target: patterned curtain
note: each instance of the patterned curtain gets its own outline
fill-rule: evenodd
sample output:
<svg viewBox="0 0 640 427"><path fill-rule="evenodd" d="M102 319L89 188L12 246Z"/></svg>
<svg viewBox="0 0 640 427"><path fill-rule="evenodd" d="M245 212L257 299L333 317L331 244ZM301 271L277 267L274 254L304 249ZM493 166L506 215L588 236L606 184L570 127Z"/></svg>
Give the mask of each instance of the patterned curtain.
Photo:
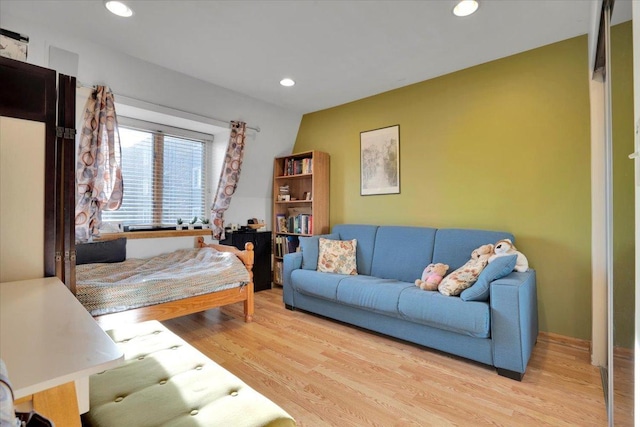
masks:
<svg viewBox="0 0 640 427"><path fill-rule="evenodd" d="M224 213L228 208L231 202L231 198L235 191L239 180L244 149L246 123L233 121L231 124L231 133L221 174L211 211L212 225L212 232L215 239L222 240L225 238L224 227Z"/></svg>
<svg viewBox="0 0 640 427"><path fill-rule="evenodd" d="M123 185L121 167L121 148L114 102L113 94L107 86L97 86L96 90L90 95L85 106L83 124L77 157L76 174L76 203L75 216L76 238L77 242L86 242L99 235L99 230L101 223L101 214L103 210L117 210L121 206L123 194Z"/></svg>

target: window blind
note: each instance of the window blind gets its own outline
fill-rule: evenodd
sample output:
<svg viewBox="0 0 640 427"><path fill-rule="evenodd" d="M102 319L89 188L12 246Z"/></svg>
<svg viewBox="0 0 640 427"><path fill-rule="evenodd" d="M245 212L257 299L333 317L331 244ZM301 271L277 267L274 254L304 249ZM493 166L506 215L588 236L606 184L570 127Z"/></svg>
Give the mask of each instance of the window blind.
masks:
<svg viewBox="0 0 640 427"><path fill-rule="evenodd" d="M177 218L181 218L186 224L194 217L200 218L209 216L206 211L207 175L207 151L211 144L207 141L166 134L165 132L119 126L122 151L122 169L124 185L123 203L119 211L103 211L103 221L115 222L127 225L175 225Z"/></svg>

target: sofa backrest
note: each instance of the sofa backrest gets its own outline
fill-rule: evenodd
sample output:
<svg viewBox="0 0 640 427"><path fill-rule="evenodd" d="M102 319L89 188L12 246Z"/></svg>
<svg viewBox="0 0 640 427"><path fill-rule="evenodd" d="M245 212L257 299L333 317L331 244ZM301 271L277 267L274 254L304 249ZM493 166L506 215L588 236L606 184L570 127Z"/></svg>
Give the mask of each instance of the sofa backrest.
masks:
<svg viewBox="0 0 640 427"><path fill-rule="evenodd" d="M448 274L465 264L470 258L473 250L485 244L493 244L502 239L509 238L515 243L512 233L504 232L468 229L438 229L435 236L435 243L433 253L433 263L449 264Z"/></svg>
<svg viewBox="0 0 640 427"><path fill-rule="evenodd" d="M448 274L465 264L470 258L473 250L485 244L493 244L502 239L509 238L515 243L514 235L506 232L470 229L438 229L426 227L364 225L359 224L341 224L333 226L332 233L339 236L340 240L357 239L356 259L358 274L370 275L381 278L396 279L410 283L420 278L425 267L431 263L443 263L449 265Z"/></svg>
<svg viewBox="0 0 640 427"><path fill-rule="evenodd" d="M381 278L396 279L407 282L412 282L420 278L425 267L432 262L434 243L436 228L400 226L380 226L377 231L371 271L371 275Z"/></svg>
<svg viewBox="0 0 640 427"><path fill-rule="evenodd" d="M371 275L371 267L373 259L374 245L378 226L374 225L348 224L343 224L339 225L335 225L332 230L332 234L338 233L341 240L348 240L357 239L356 258L357 269L359 274Z"/></svg>

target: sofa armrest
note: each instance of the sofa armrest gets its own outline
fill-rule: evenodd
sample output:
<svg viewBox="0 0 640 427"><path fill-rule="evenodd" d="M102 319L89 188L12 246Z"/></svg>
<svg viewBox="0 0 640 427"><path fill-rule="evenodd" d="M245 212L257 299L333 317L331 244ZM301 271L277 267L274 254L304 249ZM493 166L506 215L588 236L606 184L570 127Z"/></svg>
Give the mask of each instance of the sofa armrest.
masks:
<svg viewBox="0 0 640 427"><path fill-rule="evenodd" d="M538 335L538 322L536 280L535 271L531 269L523 273L513 272L503 278L493 281L490 286L491 326L494 366L500 370L505 370L522 375L525 371Z"/></svg>
<svg viewBox="0 0 640 427"><path fill-rule="evenodd" d="M293 253L286 254L283 259L283 300L286 306L294 307L294 293L291 281L291 273L296 269L300 269L302 266L302 252L291 252Z"/></svg>

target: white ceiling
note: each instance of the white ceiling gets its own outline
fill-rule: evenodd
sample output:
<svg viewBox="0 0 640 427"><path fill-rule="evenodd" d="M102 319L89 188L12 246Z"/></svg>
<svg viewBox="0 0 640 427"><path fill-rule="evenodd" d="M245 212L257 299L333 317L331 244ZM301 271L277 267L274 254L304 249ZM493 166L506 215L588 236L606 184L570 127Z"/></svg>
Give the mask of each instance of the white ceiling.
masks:
<svg viewBox="0 0 640 427"><path fill-rule="evenodd" d="M7 13L75 37L79 37L220 86L303 113L324 109L586 33L589 29L595 0L480 0L480 9L471 17L457 18L452 13L454 0L392 1L139 1L127 1L136 14L127 19L114 16L105 9L101 0L44 1L0 0L0 14ZM631 19L631 0L615 0L614 23ZM292 77L298 84L287 89L277 83L284 77Z"/></svg>

